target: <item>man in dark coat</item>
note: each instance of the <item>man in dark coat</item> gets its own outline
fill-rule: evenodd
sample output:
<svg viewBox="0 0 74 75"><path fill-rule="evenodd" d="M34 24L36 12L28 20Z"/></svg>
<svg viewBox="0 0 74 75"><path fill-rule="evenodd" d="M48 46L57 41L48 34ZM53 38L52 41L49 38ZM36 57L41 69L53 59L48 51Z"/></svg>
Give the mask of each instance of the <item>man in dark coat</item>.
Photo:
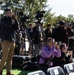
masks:
<svg viewBox="0 0 74 75"><path fill-rule="evenodd" d="M13 75L15 74L11 74L10 70L11 68L12 57L14 52L15 44L15 32L18 28L18 25L17 20L12 18L13 14L11 9L6 9L5 11L5 15L1 20L1 25L0 23L1 29L1 38L2 52L3 52L0 65L0 75L2 75L3 67L4 69L5 62L7 62L7 63L6 66L7 64L7 69L6 70L7 74L5 75Z"/></svg>

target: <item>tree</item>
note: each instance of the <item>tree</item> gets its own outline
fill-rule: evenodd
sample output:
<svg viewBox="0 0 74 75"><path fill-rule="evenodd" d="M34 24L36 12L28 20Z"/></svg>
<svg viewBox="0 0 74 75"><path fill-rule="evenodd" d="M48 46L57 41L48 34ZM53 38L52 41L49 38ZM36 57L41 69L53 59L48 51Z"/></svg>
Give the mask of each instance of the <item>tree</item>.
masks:
<svg viewBox="0 0 74 75"><path fill-rule="evenodd" d="M2 4L1 3L1 8L4 9L9 8L7 7L11 7L14 11L19 12L21 11L22 12L31 18L30 19L30 20L28 21L33 22L36 20L35 15L36 17L36 13L39 9L41 11L45 11L45 7L46 9L48 5L47 4L47 0L4 0ZM52 22L52 20L51 20L53 16L53 14L51 14L50 10L51 12L51 8L46 11L44 19L45 19L46 23L50 22L51 24Z"/></svg>
<svg viewBox="0 0 74 75"><path fill-rule="evenodd" d="M70 14L69 14L67 18L67 21L70 22L74 21L74 15Z"/></svg>
<svg viewBox="0 0 74 75"><path fill-rule="evenodd" d="M53 25L53 21L54 13L51 14L51 10L53 10L51 9L47 11L46 10L45 19L45 25L49 23Z"/></svg>

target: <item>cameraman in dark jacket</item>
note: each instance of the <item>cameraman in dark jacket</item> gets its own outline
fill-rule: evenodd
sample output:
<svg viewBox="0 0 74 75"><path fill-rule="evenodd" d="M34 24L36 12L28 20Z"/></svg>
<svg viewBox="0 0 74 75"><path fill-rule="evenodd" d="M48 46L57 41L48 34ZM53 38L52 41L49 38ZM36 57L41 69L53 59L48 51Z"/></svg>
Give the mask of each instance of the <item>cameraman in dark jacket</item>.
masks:
<svg viewBox="0 0 74 75"><path fill-rule="evenodd" d="M2 75L2 73L4 66L4 65L7 60L7 69L6 70L7 74L5 75L13 75L15 74L11 74L10 70L11 68L12 57L14 52L15 44L15 32L18 28L18 25L17 20L12 18L13 14L11 9L6 9L5 11L5 15L1 20L1 25L0 23L1 29L1 42L3 54L1 59L0 68L0 75Z"/></svg>
<svg viewBox="0 0 74 75"><path fill-rule="evenodd" d="M33 40L34 38L33 42L34 50L34 55L38 55L39 53L39 48L41 40L41 36L39 28L40 27L40 23L38 21L34 23L36 23L36 25L33 29Z"/></svg>

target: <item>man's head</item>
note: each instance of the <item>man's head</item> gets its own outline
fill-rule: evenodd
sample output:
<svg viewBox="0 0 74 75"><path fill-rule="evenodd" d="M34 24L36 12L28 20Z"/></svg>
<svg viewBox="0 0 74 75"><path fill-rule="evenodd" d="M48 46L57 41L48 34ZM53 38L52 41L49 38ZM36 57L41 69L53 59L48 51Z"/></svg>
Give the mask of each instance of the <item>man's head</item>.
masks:
<svg viewBox="0 0 74 75"><path fill-rule="evenodd" d="M29 28L33 28L33 26L30 22L29 27Z"/></svg>
<svg viewBox="0 0 74 75"><path fill-rule="evenodd" d="M5 9L5 16L12 17L13 15L13 13L11 9Z"/></svg>
<svg viewBox="0 0 74 75"><path fill-rule="evenodd" d="M61 26L64 26L65 24L65 20L64 22L63 20L59 22L60 27Z"/></svg>
<svg viewBox="0 0 74 75"><path fill-rule="evenodd" d="M51 28L51 24L47 24L47 28L51 29L49 28Z"/></svg>
<svg viewBox="0 0 74 75"><path fill-rule="evenodd" d="M39 21L35 21L36 26L40 27L38 26L40 26L40 22Z"/></svg>

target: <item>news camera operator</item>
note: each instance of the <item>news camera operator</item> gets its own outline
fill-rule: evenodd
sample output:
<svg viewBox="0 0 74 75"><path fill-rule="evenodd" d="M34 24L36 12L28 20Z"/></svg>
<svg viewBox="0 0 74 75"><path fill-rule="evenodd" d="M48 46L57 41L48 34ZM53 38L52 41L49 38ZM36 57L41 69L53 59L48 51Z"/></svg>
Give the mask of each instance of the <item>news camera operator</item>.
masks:
<svg viewBox="0 0 74 75"><path fill-rule="evenodd" d="M41 41L41 37L40 33L39 28L40 23L38 21L34 23L37 25L33 28L33 41L34 51L34 55L38 55L39 53L39 46Z"/></svg>
<svg viewBox="0 0 74 75"><path fill-rule="evenodd" d="M14 35L16 30L18 29L18 25L17 20L12 18L13 14L12 10L10 9L5 9L5 15L1 20L1 25L0 23L1 29L1 38L2 52L3 52L0 65L0 75L4 75L2 74L5 63L6 62L7 62L6 66L7 65L6 71L6 75L13 75L15 74L11 74L10 69L11 69L12 61L12 57L14 52L15 44L15 35Z"/></svg>
<svg viewBox="0 0 74 75"><path fill-rule="evenodd" d="M62 67L65 65L63 64L67 64L72 62L71 56L67 49L68 49L67 45L64 43L63 42L60 46L61 54L61 58L60 56L58 65Z"/></svg>
<svg viewBox="0 0 74 75"><path fill-rule="evenodd" d="M33 44L34 48L34 54L35 56L39 54L40 46L40 45L43 40L43 33L44 35L41 23L41 21L44 15L45 11L39 11L39 9L36 13L36 16L35 17L37 21L35 23L36 25L33 29L33 40L34 38L33 42L34 46Z"/></svg>

